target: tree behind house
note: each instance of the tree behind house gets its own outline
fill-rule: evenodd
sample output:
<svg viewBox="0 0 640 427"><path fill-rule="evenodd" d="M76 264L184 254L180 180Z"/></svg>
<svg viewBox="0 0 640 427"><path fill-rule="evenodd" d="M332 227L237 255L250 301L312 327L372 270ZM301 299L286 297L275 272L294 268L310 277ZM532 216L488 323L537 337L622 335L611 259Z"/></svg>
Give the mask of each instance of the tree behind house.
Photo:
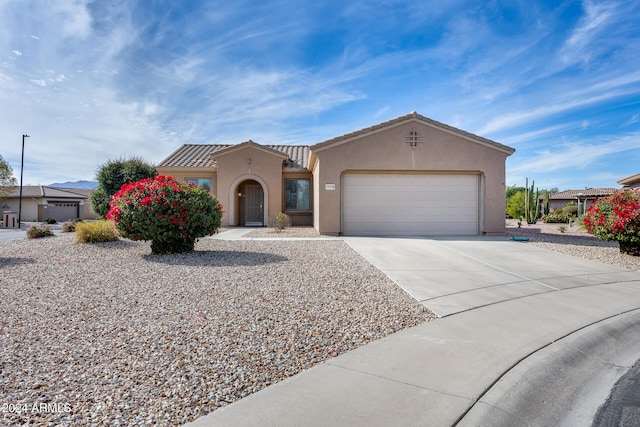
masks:
<svg viewBox="0 0 640 427"><path fill-rule="evenodd" d="M16 180L13 176L13 171L10 165L3 159L2 155L0 155L0 200L10 195L14 191L17 184Z"/></svg>
<svg viewBox="0 0 640 427"><path fill-rule="evenodd" d="M114 194L119 191L122 185L129 182L135 182L147 178L152 178L156 176L157 172L154 166L139 158L124 159L110 160L99 166L96 176L98 183L97 189L91 193L90 200L93 212L104 219L110 207L109 204Z"/></svg>

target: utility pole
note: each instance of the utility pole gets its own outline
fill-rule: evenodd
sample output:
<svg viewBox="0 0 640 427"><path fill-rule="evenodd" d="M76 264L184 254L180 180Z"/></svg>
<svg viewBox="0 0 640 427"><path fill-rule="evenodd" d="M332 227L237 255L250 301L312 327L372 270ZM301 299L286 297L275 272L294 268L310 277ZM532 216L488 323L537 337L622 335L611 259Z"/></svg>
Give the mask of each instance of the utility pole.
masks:
<svg viewBox="0 0 640 427"><path fill-rule="evenodd" d="M23 176L24 158L24 154L25 138L29 138L29 135L23 134L22 137L22 147L21 170L20 182L19 201L18 224L18 228L22 227L21 226L21 211L22 205L23 183Z"/></svg>

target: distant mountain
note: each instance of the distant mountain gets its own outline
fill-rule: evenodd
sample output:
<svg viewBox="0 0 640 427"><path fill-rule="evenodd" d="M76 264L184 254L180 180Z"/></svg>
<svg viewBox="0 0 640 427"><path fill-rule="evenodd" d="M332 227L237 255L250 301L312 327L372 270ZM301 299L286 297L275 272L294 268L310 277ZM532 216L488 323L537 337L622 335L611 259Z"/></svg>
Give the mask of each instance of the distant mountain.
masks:
<svg viewBox="0 0 640 427"><path fill-rule="evenodd" d="M50 184L49 187L62 188L87 189L95 189L99 184L95 181L91 181L81 180L79 181L72 182L56 183Z"/></svg>

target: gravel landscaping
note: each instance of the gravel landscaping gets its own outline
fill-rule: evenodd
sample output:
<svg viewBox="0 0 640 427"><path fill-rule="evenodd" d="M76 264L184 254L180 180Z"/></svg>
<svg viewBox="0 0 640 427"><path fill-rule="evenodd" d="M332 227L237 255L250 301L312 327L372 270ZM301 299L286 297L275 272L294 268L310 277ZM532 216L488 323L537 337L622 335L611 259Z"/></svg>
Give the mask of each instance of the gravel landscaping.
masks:
<svg viewBox="0 0 640 427"><path fill-rule="evenodd" d="M227 241L208 238L200 240L194 253L152 257L148 243L126 241L90 245L74 244L72 233L54 237L0 242L0 364L0 425L181 425L324 361L396 331L436 318L434 314L421 306L340 240L269 241L265 240ZM507 222L507 236L530 238L524 243L640 272L640 258L620 254L617 242L603 242L574 226L540 223L518 227L515 221ZM271 228L254 229L248 237L319 237L314 228L294 227L277 233Z"/></svg>
<svg viewBox="0 0 640 427"><path fill-rule="evenodd" d="M574 256L620 267L640 272L640 258L620 253L618 242L604 241L600 240L576 225L544 223L540 222L532 225L524 223L518 229L517 220L507 220L507 235L513 237L525 237L530 239L526 244L531 244L558 252Z"/></svg>
<svg viewBox="0 0 640 427"><path fill-rule="evenodd" d="M427 321L435 317L341 241L225 241L208 238L200 240L194 253L168 256L151 256L149 243L122 241L100 244L74 244L72 234L32 240L24 239L0 243L0 358L0 425L180 425L330 358L397 331Z"/></svg>
<svg viewBox="0 0 640 427"><path fill-rule="evenodd" d="M288 227L281 230L276 230L275 228L261 227L249 232L245 237L256 238L316 238L321 237L314 227Z"/></svg>

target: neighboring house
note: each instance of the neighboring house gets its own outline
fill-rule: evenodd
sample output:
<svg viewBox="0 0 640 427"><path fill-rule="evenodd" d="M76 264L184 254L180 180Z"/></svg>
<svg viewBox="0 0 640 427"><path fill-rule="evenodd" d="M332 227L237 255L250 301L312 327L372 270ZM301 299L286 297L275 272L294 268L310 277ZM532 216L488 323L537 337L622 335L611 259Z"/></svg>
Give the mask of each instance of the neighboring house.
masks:
<svg viewBox="0 0 640 427"><path fill-rule="evenodd" d="M617 182L624 187L629 188L639 188L640 186L640 174L636 174L622 179L618 181Z"/></svg>
<svg viewBox="0 0 640 427"><path fill-rule="evenodd" d="M290 216L294 225L312 225L323 235L461 235L500 234L505 232L505 162L515 149L432 120L413 112L407 115L364 129L309 146L299 145L260 145L250 140L236 145L184 145L156 166L158 173L205 186L219 198L224 207L223 225L270 226L275 212L283 211Z"/></svg>
<svg viewBox="0 0 640 427"><path fill-rule="evenodd" d="M43 186L39 186L27 185L22 187L22 205L21 220L28 222L42 221L47 218L52 218L60 222L75 218L90 219L95 219L96 217L91 210L89 199L90 190L76 189L66 189ZM2 211L13 211L18 212L20 203L20 190L17 186L15 191L5 199L0 200L0 207Z"/></svg>
<svg viewBox="0 0 640 427"><path fill-rule="evenodd" d="M597 198L609 196L620 189L615 188L587 188L580 190L568 190L556 193L549 196L549 207L550 211L563 208L568 204L572 202L579 206L580 212L581 213L585 212L593 203Z"/></svg>

